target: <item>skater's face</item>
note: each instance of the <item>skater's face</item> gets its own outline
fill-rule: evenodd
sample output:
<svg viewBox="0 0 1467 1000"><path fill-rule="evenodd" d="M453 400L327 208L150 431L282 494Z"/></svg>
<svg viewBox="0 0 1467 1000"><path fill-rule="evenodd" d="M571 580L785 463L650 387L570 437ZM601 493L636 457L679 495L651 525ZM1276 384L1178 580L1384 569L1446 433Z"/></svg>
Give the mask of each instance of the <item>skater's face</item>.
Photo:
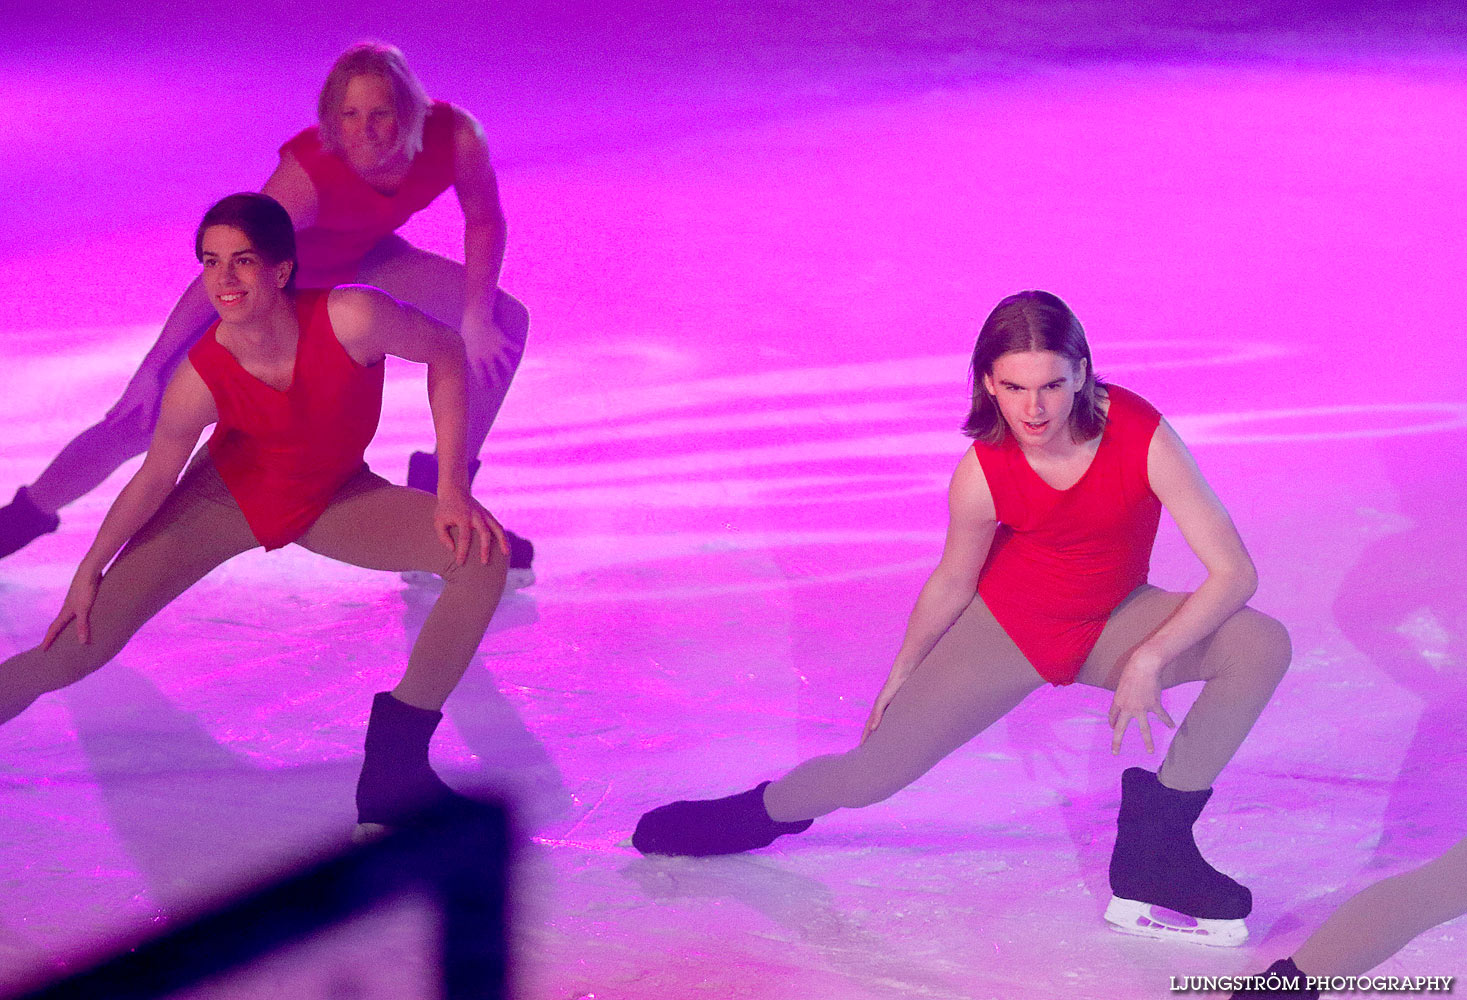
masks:
<svg viewBox="0 0 1467 1000"><path fill-rule="evenodd" d="M366 175L389 165L399 150L399 126L392 87L386 79L373 75L358 75L348 81L338 114L342 150L351 166L360 174Z"/></svg>
<svg viewBox="0 0 1467 1000"><path fill-rule="evenodd" d="M222 319L232 322L243 322L266 315L278 302L291 273L293 262L270 263L254 248L246 234L233 226L216 225L204 230L201 243L204 287Z"/></svg>
<svg viewBox="0 0 1467 1000"><path fill-rule="evenodd" d="M1011 432L1022 446L1040 448L1060 440L1068 440L1069 421L1076 395L1083 386L1086 378L1086 364L1083 359L1075 361L1052 351L1024 351L1004 354L994 362L991 373L984 376L984 388L993 396Z"/></svg>

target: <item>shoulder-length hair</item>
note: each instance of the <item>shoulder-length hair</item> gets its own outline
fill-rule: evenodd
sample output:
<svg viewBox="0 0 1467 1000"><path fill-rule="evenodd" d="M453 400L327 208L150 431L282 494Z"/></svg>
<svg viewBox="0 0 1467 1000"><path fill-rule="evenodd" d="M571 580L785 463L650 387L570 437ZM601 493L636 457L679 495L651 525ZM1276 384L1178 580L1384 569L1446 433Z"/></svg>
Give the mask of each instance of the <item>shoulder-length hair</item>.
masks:
<svg viewBox="0 0 1467 1000"><path fill-rule="evenodd" d="M318 99L319 134L323 145L328 151L340 153L342 149L338 116L351 78L364 75L379 77L387 82L393 95L402 150L410 160L422 150L424 124L431 102L418 78L407 64L401 51L394 46L380 42L364 41L352 45L339 56L329 72Z"/></svg>
<svg viewBox="0 0 1467 1000"><path fill-rule="evenodd" d="M212 226L222 225L237 229L245 235L253 249L271 266L290 261L293 265L297 262L294 226L286 210L273 198L257 192L246 192L225 196L206 211L195 232L195 256L202 262L204 232ZM296 269L294 265L284 289L288 295L296 292Z"/></svg>
<svg viewBox="0 0 1467 1000"><path fill-rule="evenodd" d="M992 310L981 328L973 352L970 369L972 400L970 411L962 429L966 435L988 444L999 445L1010 432L995 400L983 384L999 358L1012 352L1047 351L1059 354L1075 364L1085 361L1085 380L1076 395L1068 423L1074 441L1090 441L1104 430L1106 419L1100 404L1099 390L1105 383L1097 377L1082 324L1062 299L1048 292L1030 289L1006 297Z"/></svg>

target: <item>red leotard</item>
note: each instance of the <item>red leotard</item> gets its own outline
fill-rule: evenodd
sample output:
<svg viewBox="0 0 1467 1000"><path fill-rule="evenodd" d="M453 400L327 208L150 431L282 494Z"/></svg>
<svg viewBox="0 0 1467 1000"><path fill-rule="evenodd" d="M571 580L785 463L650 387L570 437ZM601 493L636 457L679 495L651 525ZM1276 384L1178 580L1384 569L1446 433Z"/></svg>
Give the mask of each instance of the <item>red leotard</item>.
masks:
<svg viewBox="0 0 1467 1000"><path fill-rule="evenodd" d="M337 491L364 466L363 453L375 433L381 409L385 365L361 366L348 354L335 335L327 310L329 290L299 292L295 304L300 329L292 385L283 393L252 376L216 338L217 320L189 353L189 359L213 395L220 418L207 444L218 473L241 509L253 534L269 551L297 540L325 509Z"/></svg>
<svg viewBox="0 0 1467 1000"><path fill-rule="evenodd" d="M1000 445L975 444L1000 523L978 583L978 592L996 619L1043 678L1056 685L1072 683L1114 609L1136 588L1146 582L1162 505L1149 486L1146 457L1161 414L1140 396L1117 386L1108 386L1110 405L1101 441L1091 464L1080 480L1066 491L1053 488L1034 471L1010 433Z"/></svg>
<svg viewBox="0 0 1467 1000"><path fill-rule="evenodd" d="M298 278L299 287L328 287L355 281L359 264L370 249L430 203L454 181L454 116L451 104L434 102L424 122L423 148L413 159L405 179L394 194L386 195L367 184L344 159L322 147L317 126L308 127L281 147L281 154L291 153L310 177L317 195L317 218L311 226L297 232Z"/></svg>

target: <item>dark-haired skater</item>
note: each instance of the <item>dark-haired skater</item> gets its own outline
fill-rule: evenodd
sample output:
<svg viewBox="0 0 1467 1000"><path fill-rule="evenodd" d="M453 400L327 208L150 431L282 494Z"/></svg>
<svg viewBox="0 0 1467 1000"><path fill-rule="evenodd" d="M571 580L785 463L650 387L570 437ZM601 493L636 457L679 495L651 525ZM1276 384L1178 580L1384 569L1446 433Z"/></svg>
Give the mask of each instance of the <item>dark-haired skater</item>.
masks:
<svg viewBox="0 0 1467 1000"><path fill-rule="evenodd" d="M477 455L498 412L525 349L529 315L518 301L496 289L507 239L496 179L481 126L467 110L430 99L398 49L375 42L349 47L333 65L318 97L318 126L304 130L281 147L279 164L262 189L286 208L298 233L298 287L325 288L356 282L373 285L461 332L469 362L465 436L472 480ZM20 488L11 503L0 508L0 556L8 555L59 525L58 511L99 485L115 468L147 448L164 390L176 366L215 318L214 306L197 280L184 292L120 399L103 419L70 442L31 485ZM413 247L393 232L451 186L464 214L464 264ZM432 493L437 477L434 454L420 451L410 458L408 484ZM531 543L512 534L512 586L533 582Z"/></svg>
<svg viewBox="0 0 1467 1000"><path fill-rule="evenodd" d="M1310 985L1311 976L1315 982L1365 974L1396 953L1417 936L1438 925L1467 915L1467 837L1437 858L1413 870L1381 880L1353 896L1338 908L1292 957L1275 962L1260 978L1275 976L1280 980L1298 984L1297 988L1234 993L1235 1000L1250 998L1295 997L1317 1000L1322 989ZM1438 970L1449 975L1457 970Z"/></svg>
<svg viewBox="0 0 1467 1000"><path fill-rule="evenodd" d="M919 595L898 655L854 750L808 760L780 779L727 799L675 802L642 816L632 842L643 853L707 855L745 851L807 828L819 815L885 800L1000 718L1042 684L1086 683L1116 692L1109 713L1115 750L1134 719L1148 751L1154 749L1148 712L1170 725L1159 691L1192 680L1206 685L1175 735L1158 774L1135 767L1125 771L1106 918L1125 932L1235 946L1245 940L1251 893L1202 859L1191 831L1220 771L1234 755L1287 668L1291 647L1282 625L1244 605L1256 588L1255 568L1233 524L1174 431L1144 399L1096 378L1082 327L1066 305L1048 292L1023 292L1000 302L982 326L972 358L973 406L964 430L977 441L959 462L949 490L950 523L941 559ZM1192 594L1169 593L1147 584L1148 565L1162 506L1168 510L1207 571L1207 580ZM1179 911L1193 920L1169 921L1156 907Z"/></svg>
<svg viewBox="0 0 1467 1000"><path fill-rule="evenodd" d="M359 837L398 823L413 810L449 793L428 764L428 745L445 699L457 684L488 626L504 586L508 549L498 523L469 495L465 435L466 355L456 332L370 287L295 292L294 235L289 214L265 194L240 194L223 199L208 211L195 234L203 286L219 317L178 367L163 396L158 422L145 461L110 508L40 646L0 662L0 723L13 718L42 694L76 682L108 662L146 621L215 566L258 545L272 550L293 542L332 558L377 570L428 570L446 582L416 641L400 683L374 699L357 795ZM389 483L369 471L362 458L379 420L385 354L425 363L440 462L435 495ZM207 446L189 463L190 450L208 424L216 424Z"/></svg>

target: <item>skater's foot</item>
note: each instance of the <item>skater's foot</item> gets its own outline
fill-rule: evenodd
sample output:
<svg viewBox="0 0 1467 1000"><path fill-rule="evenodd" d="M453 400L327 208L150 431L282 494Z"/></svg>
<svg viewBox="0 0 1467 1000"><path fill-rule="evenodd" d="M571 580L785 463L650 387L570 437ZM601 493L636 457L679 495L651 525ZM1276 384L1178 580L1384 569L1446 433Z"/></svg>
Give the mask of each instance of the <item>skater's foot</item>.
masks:
<svg viewBox="0 0 1467 1000"><path fill-rule="evenodd" d="M529 540L505 528L505 534L510 550L510 559L506 582L506 589L517 590L530 586L536 581L533 569L534 547ZM436 454L415 451L410 457L407 486L431 493L436 493L438 472ZM442 589L442 579L437 574L420 570L410 570L402 573L401 578L409 584L431 590ZM469 477L471 484L481 464L477 459L469 463Z"/></svg>
<svg viewBox="0 0 1467 1000"><path fill-rule="evenodd" d="M1257 980L1258 988L1241 990L1232 994L1231 1000L1264 1000L1268 998L1298 998L1302 1000L1318 1000L1321 991L1308 987L1308 978L1297 967L1291 958L1275 961L1264 973L1250 978Z"/></svg>
<svg viewBox="0 0 1467 1000"><path fill-rule="evenodd" d="M59 518L53 513L45 512L35 505L25 487L20 487L11 503L0 508L0 559L14 553L42 535L56 531L59 525Z"/></svg>
<svg viewBox="0 0 1467 1000"><path fill-rule="evenodd" d="M767 846L781 835L799 833L809 828L813 820L779 822L770 818L763 804L763 793L768 781L741 794L714 800L678 801L650 811L641 817L632 838L632 845L643 854L709 856L738 853Z"/></svg>
<svg viewBox="0 0 1467 1000"><path fill-rule="evenodd" d="M1106 911L1106 921L1125 933L1219 946L1242 945L1248 934L1243 918L1251 912L1252 898L1248 889L1210 866L1202 857L1193 838L1192 827L1211 795L1211 790L1179 791L1164 786L1153 773L1134 766L1123 773L1123 794L1117 838L1110 864L1110 881L1114 896Z"/></svg>
<svg viewBox="0 0 1467 1000"><path fill-rule="evenodd" d="M356 791L358 823L352 840L361 843L408 823L420 812L447 799L460 798L433 771L428 761L428 744L442 716L441 712L418 708L400 701L388 691L375 695L365 745L364 760Z"/></svg>

